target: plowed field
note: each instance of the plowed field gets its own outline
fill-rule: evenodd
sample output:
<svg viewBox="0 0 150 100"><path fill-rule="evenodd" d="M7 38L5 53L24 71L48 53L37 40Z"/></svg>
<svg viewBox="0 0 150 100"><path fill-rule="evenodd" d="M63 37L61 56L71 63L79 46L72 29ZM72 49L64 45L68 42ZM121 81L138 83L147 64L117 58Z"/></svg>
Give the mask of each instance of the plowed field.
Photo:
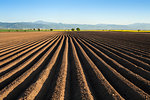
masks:
<svg viewBox="0 0 150 100"><path fill-rule="evenodd" d="M125 100L150 100L150 33L138 33L116 32L15 32L11 32L9 33L0 33L0 99L12 100L19 99L25 99L30 100L34 99L41 100L51 99L56 100L82 100L80 99L89 100L94 100L92 99L101 100Z"/></svg>

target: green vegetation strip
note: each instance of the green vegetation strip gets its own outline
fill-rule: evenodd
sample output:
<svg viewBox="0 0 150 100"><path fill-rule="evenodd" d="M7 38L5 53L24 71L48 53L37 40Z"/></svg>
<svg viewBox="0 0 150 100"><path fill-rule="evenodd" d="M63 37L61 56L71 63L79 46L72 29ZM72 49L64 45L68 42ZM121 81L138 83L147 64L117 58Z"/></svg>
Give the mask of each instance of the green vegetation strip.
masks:
<svg viewBox="0 0 150 100"><path fill-rule="evenodd" d="M73 29L65 29L67 30L63 29L0 29L0 32L31 32L44 31L76 31L78 30L76 30L72 28ZM79 29L78 31L104 31L108 32L106 31L120 32L145 32L150 33L150 30L81 30Z"/></svg>

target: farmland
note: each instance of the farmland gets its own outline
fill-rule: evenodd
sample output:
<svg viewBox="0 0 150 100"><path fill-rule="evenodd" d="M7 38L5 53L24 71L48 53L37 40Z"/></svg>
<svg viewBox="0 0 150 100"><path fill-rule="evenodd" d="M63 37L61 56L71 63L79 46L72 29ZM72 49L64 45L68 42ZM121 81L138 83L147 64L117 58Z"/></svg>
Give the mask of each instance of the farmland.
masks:
<svg viewBox="0 0 150 100"><path fill-rule="evenodd" d="M65 99L78 100L82 99L87 100L94 100L92 99L101 100L125 100L150 100L150 33L130 32L117 32L89 31L84 31L76 32L66 31L58 32L0 32L0 99L6 99L10 100L18 99L22 100L25 99L29 100L34 99L42 100L49 99L61 100Z"/></svg>

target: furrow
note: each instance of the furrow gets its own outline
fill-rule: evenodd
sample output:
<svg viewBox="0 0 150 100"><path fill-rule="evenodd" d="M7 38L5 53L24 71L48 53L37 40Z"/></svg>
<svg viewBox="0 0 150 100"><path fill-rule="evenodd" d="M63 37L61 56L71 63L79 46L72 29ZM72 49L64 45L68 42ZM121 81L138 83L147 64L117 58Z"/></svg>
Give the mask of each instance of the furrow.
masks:
<svg viewBox="0 0 150 100"><path fill-rule="evenodd" d="M138 66L139 67L140 67L148 71L150 71L150 65L139 60L135 58L131 57L127 55L112 48L107 47L101 44L98 44L101 46L114 53L122 58L123 58Z"/></svg>
<svg viewBox="0 0 150 100"><path fill-rule="evenodd" d="M0 53L2 53L6 51L10 50L15 48L24 45L24 44L29 43L29 41L26 40L26 41L15 41L15 42L12 42L8 44L8 43L6 43L1 47L1 49L0 49ZM31 40L30 42L35 41L35 40ZM37 40L37 39L36 39ZM7 44L7 45L6 45Z"/></svg>
<svg viewBox="0 0 150 100"><path fill-rule="evenodd" d="M76 39L73 40L76 42L76 43L78 47L79 57L80 58L82 59L82 64L84 65L83 68L90 81L90 86L91 84L92 90L93 90L97 100L101 99L106 100L122 100L125 98L122 98L118 92L113 88L105 78L98 68L97 67L89 57L86 52L87 51L84 51L83 47L78 43ZM86 46L85 44L84 46Z"/></svg>
<svg viewBox="0 0 150 100"><path fill-rule="evenodd" d="M23 42L18 44L18 45L7 47L7 48L2 50L0 53L0 57L4 56L5 55L13 52L14 51L19 50L19 49L27 46L31 44L39 41L39 40L43 40L47 39L47 37L45 38L41 38L33 40L27 41L28 42L24 41Z"/></svg>
<svg viewBox="0 0 150 100"><path fill-rule="evenodd" d="M46 46L50 43L51 43L52 40L54 40L53 41L57 39L58 38L54 39L48 40L50 41L48 41L44 44L35 49L31 52L30 53L30 54L24 57L23 62L21 65L20 62L16 62L20 64L16 64L12 63L15 65L7 66L7 68L3 69L0 70L1 72L2 70L6 72L4 73L5 72L0 73L0 75L4 75L0 77L0 83L10 77L12 77L12 75L13 75L21 70L25 68L25 66L26 66L32 62L35 61L36 57L37 59L38 57L41 53L41 51L40 50ZM24 60L25 59L27 60Z"/></svg>
<svg viewBox="0 0 150 100"><path fill-rule="evenodd" d="M128 51L130 50L124 50L126 49L122 48L116 46L114 47L107 44L106 46L110 47L117 50L118 51L119 51L132 57L140 60L144 62L149 64L150 66L150 59L142 56L141 55L133 54L135 53ZM92 40L91 38L90 40ZM95 41L96 41L96 40L95 39Z"/></svg>
<svg viewBox="0 0 150 100"><path fill-rule="evenodd" d="M115 47L116 48L116 47L122 50L124 50L135 54L139 56L146 57L147 58L150 59L150 57L148 55L145 54L145 52L142 52L139 49L136 49L136 48L128 48L130 46L120 45L120 44L118 44L118 43L120 43L120 42L117 43L117 45L115 44L116 42L115 43L110 42L110 43L107 43L107 41L109 41L109 39L106 40L103 40L103 39L101 40L100 38L99 40L95 40L101 42L101 44L107 45L108 47L114 48ZM91 38L90 40L93 39ZM111 45L110 44L111 43ZM101 40L101 41L100 40ZM106 43L105 42L106 42Z"/></svg>
<svg viewBox="0 0 150 100"><path fill-rule="evenodd" d="M142 53L146 52L148 51L142 48L143 47L145 47L143 45L147 46L146 45L148 46L149 44L149 42L146 43L145 38L144 41L141 41L141 40L143 37L140 37L140 40L137 40L136 39L136 33L133 40L133 38L131 39L130 40L131 34L130 37L129 34L125 34L123 35L122 33L122 37L120 34L117 34L121 36L121 38L116 36L112 37L114 36L109 37L109 34L108 36L104 36L104 38L102 35L102 38L108 40L110 43L115 42L113 43L118 42L115 40L122 41L117 43L119 43L119 44L121 47L131 49L136 47L136 50L133 51L138 51ZM127 39L126 35L128 35L129 37Z"/></svg>
<svg viewBox="0 0 150 100"><path fill-rule="evenodd" d="M1 68L5 67L3 66L8 66L12 64L16 64L13 62L22 61L20 60L24 59L25 55L26 56L35 49L42 45L43 44L50 40L51 39L47 39L49 40L43 41L42 42L31 47L24 51L20 52L20 53L15 55L12 57L11 57L8 59L2 62L1 63ZM54 38L55 38L55 37L54 36Z"/></svg>
<svg viewBox="0 0 150 100"><path fill-rule="evenodd" d="M32 43L26 44L21 47L23 48L18 48L17 46L18 50L11 50L14 52L9 52L5 53L4 51L5 55L4 53L2 57L0 57L0 60L1 62L7 60L9 57L9 59L13 56L18 55L18 57L20 52L21 54L21 52L26 50L33 46L34 46L42 42L43 41L45 41L49 39L49 38L46 39L38 40Z"/></svg>
<svg viewBox="0 0 150 100"><path fill-rule="evenodd" d="M18 47L22 45L23 44L38 40L39 39L44 39L45 38L46 39L48 35L42 34L44 35L41 34L40 36L36 34L37 35L34 35L30 34L32 35L28 34L29 35L25 34L25 38L24 35L19 35L22 37L14 38L11 42L11 38L9 41L5 41L3 42L7 44L8 45L4 45L3 48L0 49L0 53L1 51L5 51L13 49L16 47Z"/></svg>
<svg viewBox="0 0 150 100"><path fill-rule="evenodd" d="M9 99L11 98L12 99L15 98L13 99L17 98L23 89L28 88L28 86L32 81L33 83L33 80L39 72L43 69L44 69L44 66L43 65L47 62L45 61L48 56L52 56L48 54L53 54L54 51L57 47L59 44L60 40L61 39L57 40L53 46L49 48L48 47L52 44L49 44L45 49L44 47L43 54L43 55L38 62L37 62L30 68L16 79L8 85L3 89L0 92L0 96L3 100L4 98ZM49 50L47 51L45 52L47 53L44 52L47 48Z"/></svg>
<svg viewBox="0 0 150 100"><path fill-rule="evenodd" d="M109 82L115 89L116 90L117 90L122 97L126 99L132 99L130 100L137 99L143 99L150 98L150 96L139 88L137 87L132 83L126 79L114 69L109 65L101 58L94 52L93 52L90 48L86 49L91 51L87 53L90 53L88 54L93 61L98 67L99 69ZM126 92L127 91L129 92Z"/></svg>
<svg viewBox="0 0 150 100"><path fill-rule="evenodd" d="M30 87L26 89L26 90L23 94L19 99L21 100L24 99L22 100L26 99L28 100L29 99L35 99L35 98L38 94L43 86L44 83L48 77L51 72L52 69L56 61L58 56L63 44L64 38L64 36L59 45L59 46L54 54L51 59L49 63L48 61L48 64L45 69L41 72L37 80L36 79L36 83L35 81L31 86L30 84Z"/></svg>
<svg viewBox="0 0 150 100"><path fill-rule="evenodd" d="M87 45L100 57L108 64L117 71L123 76L129 80L129 81L133 83L137 86L139 87L147 93L149 94L150 92L150 81L147 80L141 77L137 74L134 73L123 66L121 65L113 59L106 55L104 53L93 47L88 44L85 45Z"/></svg>
<svg viewBox="0 0 150 100"><path fill-rule="evenodd" d="M65 49L65 44L66 44L65 40L66 42L66 38L63 34L63 37L65 37L63 41L63 43L59 53L55 62L54 66L52 68L50 73L44 83L41 89L35 98L36 99L46 99L47 100L52 99L53 94L55 90L55 87L57 83L57 79L59 78L58 75L59 77L59 72L62 70L60 70L63 58L63 56L62 56Z"/></svg>
<svg viewBox="0 0 150 100"><path fill-rule="evenodd" d="M124 68L127 68L137 74L148 80L150 80L150 72L146 70L145 70L142 68L136 65L121 57L106 49L101 46L98 45L94 43L90 43L89 41L86 41L97 48L111 58L115 60L122 65L126 67Z"/></svg>
<svg viewBox="0 0 150 100"><path fill-rule="evenodd" d="M77 54L76 49L73 43L72 38L70 38L70 42L72 47L72 51L74 60L74 66L71 67L75 67L75 69L77 76L79 86L80 90L80 95L77 95L82 97L77 97L77 99L82 99L91 100L95 98L92 96L92 95L87 82L86 79L85 75L83 71L82 67Z"/></svg>
<svg viewBox="0 0 150 100"><path fill-rule="evenodd" d="M62 100L67 99L67 96L65 99L65 92L66 88L65 90L66 86L67 76L68 62L68 36L65 42L66 44L65 49L63 55L62 63L60 69L60 70L57 81L55 89L52 96L52 100L57 100L55 99L59 100L57 99Z"/></svg>
<svg viewBox="0 0 150 100"><path fill-rule="evenodd" d="M90 32L78 31L67 31L63 32L21 32L21 35L17 32L11 33L1 33L0 36L0 100L52 100L109 100L150 100L150 46L150 34L146 33L134 33L126 32L122 33L118 32L96 32L92 31Z"/></svg>
<svg viewBox="0 0 150 100"><path fill-rule="evenodd" d="M23 64L18 67L19 69L19 67L23 68L23 69L19 71L15 74L10 77L1 83L0 84L0 89L2 89L6 86L13 81L23 73L29 69L35 64L37 63L37 62L44 54L46 52L50 49L48 48L51 48L58 39L56 39L54 40L47 45L48 46L43 47L43 49L39 50L39 53L38 54L40 55L36 56L36 55L31 58ZM7 74L6 75L7 77Z"/></svg>

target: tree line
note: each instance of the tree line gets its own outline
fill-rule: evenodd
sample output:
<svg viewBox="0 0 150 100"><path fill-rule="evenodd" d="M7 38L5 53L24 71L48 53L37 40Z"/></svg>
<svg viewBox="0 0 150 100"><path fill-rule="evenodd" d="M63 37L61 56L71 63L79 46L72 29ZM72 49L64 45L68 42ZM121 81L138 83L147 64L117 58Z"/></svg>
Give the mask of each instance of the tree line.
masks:
<svg viewBox="0 0 150 100"><path fill-rule="evenodd" d="M79 31L80 31L80 28L75 28L77 29L72 28L71 31L76 31L74 30ZM39 31L41 31L41 29L40 28L36 29ZM53 29L50 29L50 31L53 31ZM32 30L36 30L35 28Z"/></svg>

